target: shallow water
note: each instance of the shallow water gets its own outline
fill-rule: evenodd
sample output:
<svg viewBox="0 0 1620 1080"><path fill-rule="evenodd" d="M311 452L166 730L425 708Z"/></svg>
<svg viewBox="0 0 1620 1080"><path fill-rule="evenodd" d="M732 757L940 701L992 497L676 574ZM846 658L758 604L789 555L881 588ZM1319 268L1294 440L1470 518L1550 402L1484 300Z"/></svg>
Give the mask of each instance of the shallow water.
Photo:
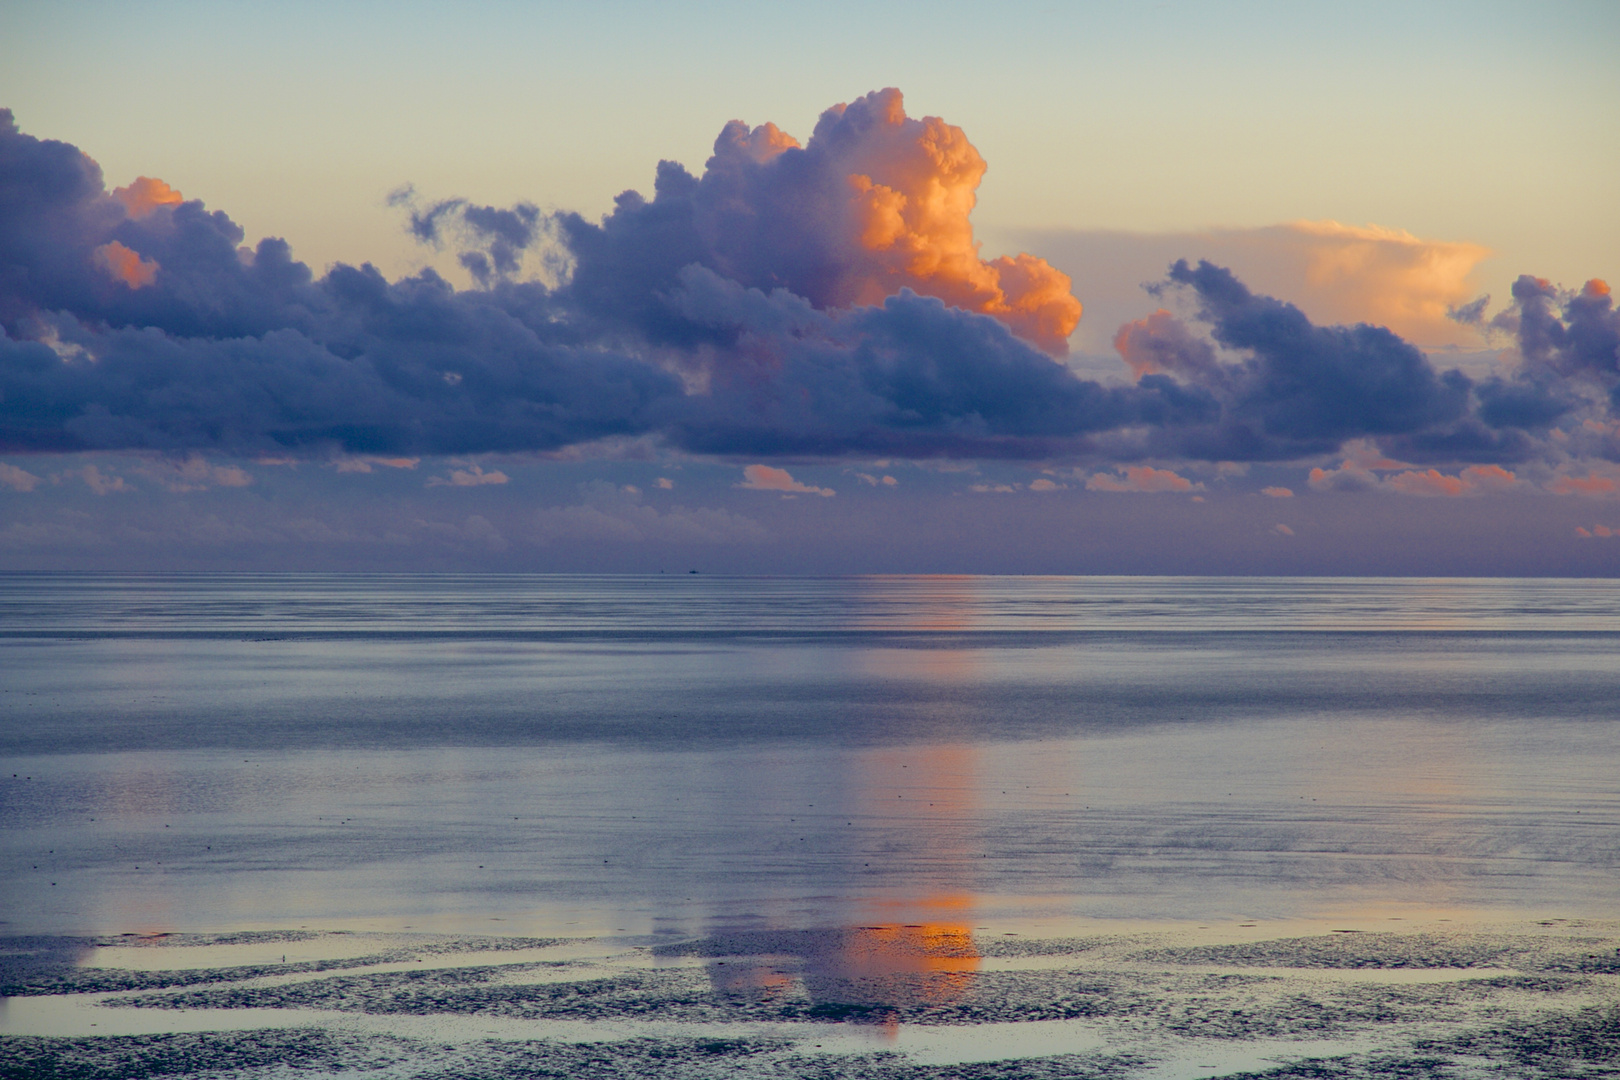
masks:
<svg viewBox="0 0 1620 1080"><path fill-rule="evenodd" d="M1061 953L994 959L981 942L1100 932L1271 934L1614 918L1620 872L1620 582L1308 579L912 578L819 579L32 575L0 577L0 909L4 933L76 941L99 935L293 930L614 939L633 951L734 934L802 934L740 976L718 960L700 968L713 991L867 986L860 1008L900 1007L911 983L1039 977L1071 967ZM208 941L199 960L70 943L54 954L78 970L298 963L298 943ZM918 1067L956 1057L896 1036L890 1049ZM1025 1027L1010 1042L1046 1047L1048 1028ZM1078 1053L1093 1044L1061 1026L1054 1038ZM1000 1047L991 1027L979 1031L974 1045Z"/></svg>

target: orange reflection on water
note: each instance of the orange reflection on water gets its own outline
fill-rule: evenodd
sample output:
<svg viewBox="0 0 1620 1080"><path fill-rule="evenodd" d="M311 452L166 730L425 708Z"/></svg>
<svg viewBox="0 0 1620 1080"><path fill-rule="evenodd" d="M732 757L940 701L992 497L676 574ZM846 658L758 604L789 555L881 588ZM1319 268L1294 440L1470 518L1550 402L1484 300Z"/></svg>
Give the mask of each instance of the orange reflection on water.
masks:
<svg viewBox="0 0 1620 1080"><path fill-rule="evenodd" d="M926 744L875 749L859 755L850 775L855 791L850 810L872 823L895 822L916 847L903 853L850 852L862 861L886 856L890 871L874 894L851 902L849 924L829 928L753 930L717 938L707 968L715 991L792 1009L805 1005L814 1017L876 1025L894 1036L901 1021L962 1001L970 992L982 960L971 930L976 899L971 889L979 858L973 825L981 751L968 744Z"/></svg>
<svg viewBox="0 0 1620 1080"><path fill-rule="evenodd" d="M976 576L938 574L909 576L902 578L876 576L866 579L863 600L864 613L856 615L853 624L854 629L911 631L962 632L977 629L981 582Z"/></svg>
<svg viewBox="0 0 1620 1080"><path fill-rule="evenodd" d="M897 1036L902 1014L955 1003L967 994L981 959L969 926L959 923L932 922L916 924L883 924L854 927L845 932L841 948L813 959L804 979L809 996L826 1011L848 1010L850 1017L877 1023L891 1039Z"/></svg>
<svg viewBox="0 0 1620 1080"><path fill-rule="evenodd" d="M961 575L922 575L915 578L897 579L871 578L864 611L853 619L855 629L931 633L970 633L983 628L979 578ZM889 646L863 649L854 655L859 668L866 673L889 678L940 681L966 681L982 676L984 663L983 650L939 647L938 641L928 641L923 647L913 648Z"/></svg>
<svg viewBox="0 0 1620 1080"><path fill-rule="evenodd" d="M914 923L885 922L823 930L758 932L732 937L706 967L715 992L792 1009L797 1000L814 1016L879 1026L893 1036L903 1017L957 1002L967 994L982 960L967 922L930 921ZM966 915L967 897L919 900L919 904L961 908Z"/></svg>

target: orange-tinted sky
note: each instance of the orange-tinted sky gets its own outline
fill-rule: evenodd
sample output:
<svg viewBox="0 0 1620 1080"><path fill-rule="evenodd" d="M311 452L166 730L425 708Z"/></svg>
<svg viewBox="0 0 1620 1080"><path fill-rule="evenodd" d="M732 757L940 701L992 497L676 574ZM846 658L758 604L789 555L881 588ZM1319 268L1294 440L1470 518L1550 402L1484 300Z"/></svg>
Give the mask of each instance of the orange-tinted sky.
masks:
<svg viewBox="0 0 1620 1080"><path fill-rule="evenodd" d="M822 108L880 86L902 86L913 116L938 115L965 129L990 165L977 217L981 227L1183 231L1326 220L1407 230L1418 236L1484 245L1502 255L1494 286L1528 269L1571 285L1613 270L1598 263L1620 248L1620 150L1611 119L1620 91L1620 21L1608 2L1295 5L1265 3L1027 4L994 13L970 4L839 5L472 3L221 5L173 2L144 5L18 0L0 11L0 97L26 128L92 148L116 185L150 172L214 206L228 206L250 235L284 235L311 265L372 259L393 273L420 258L383 202L400 183L502 205L521 198L600 214L620 189L648 186L651 162L663 156L697 167L724 119L771 120L802 140Z"/></svg>

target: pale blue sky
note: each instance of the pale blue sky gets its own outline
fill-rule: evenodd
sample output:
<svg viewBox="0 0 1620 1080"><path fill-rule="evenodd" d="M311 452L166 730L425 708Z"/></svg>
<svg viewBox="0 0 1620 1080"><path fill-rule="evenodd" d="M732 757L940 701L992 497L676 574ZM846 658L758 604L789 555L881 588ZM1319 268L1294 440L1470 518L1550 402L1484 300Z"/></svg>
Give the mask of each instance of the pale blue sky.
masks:
<svg viewBox="0 0 1620 1080"><path fill-rule="evenodd" d="M382 200L407 181L426 193L602 212L624 187L649 188L654 162L668 156L698 169L724 120L774 121L803 139L821 108L888 84L902 88L911 114L935 114L963 127L991 165L976 218L982 227L1182 230L1324 218L1405 228L1423 237L1480 242L1499 252L1481 283L1499 294L1515 274L1529 271L1569 283L1615 273L1620 231L1620 3L1282 3L1030 4L993 10L982 4L326 3L13 3L0 10L0 98L27 132L74 142L102 163L113 184L151 173L233 215L251 235L285 235L312 265L368 259L399 273L417 257Z"/></svg>

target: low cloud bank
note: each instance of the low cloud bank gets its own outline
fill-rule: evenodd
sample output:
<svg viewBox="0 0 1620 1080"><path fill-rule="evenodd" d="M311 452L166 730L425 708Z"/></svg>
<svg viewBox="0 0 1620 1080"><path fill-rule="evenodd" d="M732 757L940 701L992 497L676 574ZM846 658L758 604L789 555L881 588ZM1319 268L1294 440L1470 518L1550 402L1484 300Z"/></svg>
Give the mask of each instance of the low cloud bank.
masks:
<svg viewBox="0 0 1620 1080"><path fill-rule="evenodd" d="M671 449L750 461L749 486L782 491L764 460L797 457L1080 459L1145 468L1144 461L1322 461L1360 439L1405 462L1476 467L1539 459L1574 476L1573 462L1620 458L1620 318L1602 281L1572 293L1525 276L1502 312L1462 302L1461 282L1479 249L1434 250L1409 237L1327 229L1309 250L1338 252L1320 273L1344 275L1371 259L1379 282L1414 280L1411 318L1431 319L1444 306L1459 320L1511 335L1522 359L1513 375L1480 383L1435 367L1416 346L1381 325L1316 325L1297 307L1251 290L1221 265L1176 261L1157 287L1167 309L1122 327L1114 341L1136 379L1112 386L1078 377L1061 359L1082 311L1066 276L1033 255L981 260L969 218L985 163L960 130L936 118L908 118L899 91L885 90L827 110L804 146L772 125L727 124L701 176L661 162L652 199L627 191L603 220L398 194L419 239L452 247L480 287L458 291L432 271L390 282L371 266L338 265L318 278L276 238L249 248L233 220L149 177L108 192L97 164L71 145L25 135L0 111L0 450L32 453L132 449L353 460L558 450L613 438L643 438ZM503 474L464 468L427 482L466 486L501 483ZM1092 475L1104 489L1154 490L1125 468ZM539 257L544 280L520 280L527 254ZM27 490L32 472L0 476L9 490ZM1402 483L1445 489L1444 479Z"/></svg>

